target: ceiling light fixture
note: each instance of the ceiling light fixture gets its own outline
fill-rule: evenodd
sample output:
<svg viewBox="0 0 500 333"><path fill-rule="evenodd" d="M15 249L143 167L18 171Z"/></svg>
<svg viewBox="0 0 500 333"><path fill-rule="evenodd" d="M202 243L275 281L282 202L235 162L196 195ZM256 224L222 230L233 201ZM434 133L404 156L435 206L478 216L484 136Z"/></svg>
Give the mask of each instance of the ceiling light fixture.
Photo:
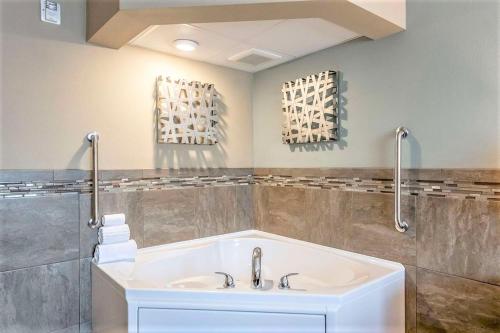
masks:
<svg viewBox="0 0 500 333"><path fill-rule="evenodd" d="M199 43L195 41L186 39L178 39L173 42L173 43L175 47L179 50L187 52L191 52L195 50L199 45Z"/></svg>

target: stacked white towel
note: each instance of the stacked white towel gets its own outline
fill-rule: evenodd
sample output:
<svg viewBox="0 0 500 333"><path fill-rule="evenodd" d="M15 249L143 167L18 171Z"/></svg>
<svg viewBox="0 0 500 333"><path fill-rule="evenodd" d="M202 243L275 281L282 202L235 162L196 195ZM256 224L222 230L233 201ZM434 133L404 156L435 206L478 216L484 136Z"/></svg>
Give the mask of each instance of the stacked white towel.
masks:
<svg viewBox="0 0 500 333"><path fill-rule="evenodd" d="M113 214L103 216L102 221L102 226L98 231L98 241L99 243L96 247L94 254L94 261L98 264L120 261L134 261L137 253L137 245L135 241L130 239L130 230L129 226L125 224L125 214Z"/></svg>
<svg viewBox="0 0 500 333"><path fill-rule="evenodd" d="M128 225L124 224L123 225L111 226L107 226L101 227L98 231L98 243L104 245L118 243L123 242L127 242L130 238L130 229Z"/></svg>
<svg viewBox="0 0 500 333"><path fill-rule="evenodd" d="M104 215L102 218L102 225L106 227L122 225L125 224L125 214L112 214L108 215Z"/></svg>
<svg viewBox="0 0 500 333"><path fill-rule="evenodd" d="M98 264L114 262L119 261L134 261L136 256L137 250L137 245L134 240L130 240L126 242L106 245L97 244L94 254L94 261Z"/></svg>

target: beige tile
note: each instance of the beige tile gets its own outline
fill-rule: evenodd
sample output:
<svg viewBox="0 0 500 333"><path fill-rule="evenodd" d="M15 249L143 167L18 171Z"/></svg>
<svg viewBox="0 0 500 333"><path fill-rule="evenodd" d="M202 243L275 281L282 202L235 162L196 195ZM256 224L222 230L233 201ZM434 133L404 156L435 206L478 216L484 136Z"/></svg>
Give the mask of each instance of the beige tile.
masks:
<svg viewBox="0 0 500 333"><path fill-rule="evenodd" d="M417 273L417 329L419 333L434 332L480 333L491 333L500 331L500 287L475 281L434 272L418 268Z"/></svg>
<svg viewBox="0 0 500 333"><path fill-rule="evenodd" d="M352 203L352 193L350 192L319 189L306 189L305 212L306 221L308 226L304 239L311 242L338 248L344 248L347 230L346 225L349 216Z"/></svg>
<svg viewBox="0 0 500 333"><path fill-rule="evenodd" d="M144 230L144 246L150 246L197 238L199 234L198 227L195 220L195 188L181 189L143 192Z"/></svg>
<svg viewBox="0 0 500 333"><path fill-rule="evenodd" d="M195 206L195 214L196 224L198 228L200 237L205 237L236 231L236 190L234 186L225 186L221 187L209 187L196 189Z"/></svg>
<svg viewBox="0 0 500 333"><path fill-rule="evenodd" d="M462 181L481 182L493 182L500 183L500 169L442 169L443 179L448 180Z"/></svg>
<svg viewBox="0 0 500 333"><path fill-rule="evenodd" d="M409 265L405 265L405 319L406 333L417 333L416 316L416 300L417 284L416 272L417 268Z"/></svg>
<svg viewBox="0 0 500 333"><path fill-rule="evenodd" d="M253 191L254 185L235 185L236 199L236 206L235 223L236 231L241 231L246 230L255 229L254 213L253 206Z"/></svg>
<svg viewBox="0 0 500 333"><path fill-rule="evenodd" d="M332 204L331 195L332 191L321 189L305 189L305 215L307 226L306 231L302 238L307 241L327 246L332 245L332 237L333 221L331 205Z"/></svg>
<svg viewBox="0 0 500 333"><path fill-rule="evenodd" d="M265 186L257 185L255 191L256 205L257 227L261 230L297 239L307 240L309 232L309 227L305 215L305 189L299 188Z"/></svg>
<svg viewBox="0 0 500 333"><path fill-rule="evenodd" d="M500 285L500 202L451 198L419 197L417 201L417 224L418 232L417 236L418 266L446 273Z"/></svg>
<svg viewBox="0 0 500 333"><path fill-rule="evenodd" d="M348 229L345 246L347 250L398 262L409 265L416 265L416 242L415 209L415 197L411 196L402 196L402 217L409 223L409 229L406 233L401 233L396 230L394 226L394 195L390 194L372 193L353 192L351 215L348 224Z"/></svg>
<svg viewBox="0 0 500 333"><path fill-rule="evenodd" d="M267 189L269 187L262 185L253 185L252 194L252 203L254 219L254 224L256 229L264 231L264 224L265 214L267 203L268 192Z"/></svg>

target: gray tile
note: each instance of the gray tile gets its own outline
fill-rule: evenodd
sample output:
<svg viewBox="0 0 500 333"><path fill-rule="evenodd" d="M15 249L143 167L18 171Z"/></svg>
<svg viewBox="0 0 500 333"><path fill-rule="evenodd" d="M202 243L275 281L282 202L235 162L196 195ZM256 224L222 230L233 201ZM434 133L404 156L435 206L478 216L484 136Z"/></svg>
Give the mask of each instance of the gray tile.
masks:
<svg viewBox="0 0 500 333"><path fill-rule="evenodd" d="M91 194L79 194L79 212L80 210L79 219L80 219L79 226L80 231L79 238L80 258L91 257L93 256L94 249L97 242L97 230L88 227L88 222L90 218L91 214Z"/></svg>
<svg viewBox="0 0 500 333"><path fill-rule="evenodd" d="M348 231L345 246L347 250L415 266L416 264L416 235L415 214L415 196L402 196L402 217L409 223L409 230L404 233L399 233L394 226L394 204L393 202L394 196L391 194L352 192L353 197L351 215L348 225Z"/></svg>
<svg viewBox="0 0 500 333"><path fill-rule="evenodd" d="M443 180L443 178L442 169L403 169L402 172L402 179L409 179L414 181L419 180L423 180L438 181Z"/></svg>
<svg viewBox="0 0 500 333"><path fill-rule="evenodd" d="M144 225L144 246L150 246L197 238L199 234L198 227L195 220L195 188L181 189L144 192L143 197Z"/></svg>
<svg viewBox="0 0 500 333"><path fill-rule="evenodd" d="M86 323L80 323L79 327L80 329L80 333L92 333L92 323L88 322L84 322Z"/></svg>
<svg viewBox="0 0 500 333"><path fill-rule="evenodd" d="M221 187L209 187L196 189L195 206L195 214L196 224L198 227L200 237L211 236L236 231L236 191L235 186L225 186Z"/></svg>
<svg viewBox="0 0 500 333"><path fill-rule="evenodd" d="M135 240L139 247L143 247L144 232L143 219L142 192L105 192L100 194L100 209L101 215L109 214L124 213L126 217L126 222L129 226L131 231L131 238ZM91 214L91 194L82 194L80 197L80 258L92 257L97 240L97 230L90 229L87 224Z"/></svg>
<svg viewBox="0 0 500 333"><path fill-rule="evenodd" d="M416 303L417 281L416 272L417 268L409 265L405 265L405 319L406 333L417 333L416 314Z"/></svg>
<svg viewBox="0 0 500 333"><path fill-rule="evenodd" d="M67 194L63 195L52 195L41 197L6 199L0 199L0 271L11 270L21 268L69 260L78 258L78 201L78 194Z"/></svg>
<svg viewBox="0 0 500 333"><path fill-rule="evenodd" d="M299 177L323 177L346 178L356 178L369 179L373 178L382 179L392 179L394 170L386 168L255 168L254 171L255 175L259 175L264 176L269 175Z"/></svg>
<svg viewBox="0 0 500 333"><path fill-rule="evenodd" d="M80 324L79 324L69 327L50 332L51 333L80 333Z"/></svg>
<svg viewBox="0 0 500 333"><path fill-rule="evenodd" d="M126 223L129 225L131 233L131 238L135 240L139 247L143 247L144 231L144 221L142 200L143 192L111 192L107 193L102 193L100 197L101 203L101 210L102 214L110 214L123 213L126 217Z"/></svg>
<svg viewBox="0 0 500 333"><path fill-rule="evenodd" d="M91 295L91 258L86 258L84 259L80 259L80 272L79 276L80 280L79 285L80 289L79 316L79 322L82 323L86 322L91 323L92 317L91 308L92 304Z"/></svg>
<svg viewBox="0 0 500 333"><path fill-rule="evenodd" d="M434 272L418 268L417 273L417 332L426 332L491 333L500 331L500 287L475 281Z"/></svg>
<svg viewBox="0 0 500 333"><path fill-rule="evenodd" d="M451 198L419 197L417 201L417 223L418 232L417 236L418 266L442 272L500 285L500 202L494 201L483 201Z"/></svg>
<svg viewBox="0 0 500 333"><path fill-rule="evenodd" d="M92 177L92 173L90 170L70 169L64 169L60 170L54 170L54 181L69 181L86 180L90 180Z"/></svg>
<svg viewBox="0 0 500 333"><path fill-rule="evenodd" d="M143 170L141 169L126 169L124 170L101 170L100 173L100 179L105 181L108 180L135 179L141 179L143 176Z"/></svg>
<svg viewBox="0 0 500 333"><path fill-rule="evenodd" d="M0 321L0 333L27 333L35 332L39 333L52 332L79 324L79 277L79 263L77 259L72 261L0 273Z"/></svg>
<svg viewBox="0 0 500 333"><path fill-rule="evenodd" d="M309 232L309 227L305 215L305 189L301 188L265 186L257 185L254 192L256 207L255 213L257 218L257 228L264 231L302 240L307 240Z"/></svg>
<svg viewBox="0 0 500 333"><path fill-rule="evenodd" d="M172 169L144 169L143 172L143 178L158 178L172 176Z"/></svg>
<svg viewBox="0 0 500 333"><path fill-rule="evenodd" d="M53 181L54 176L54 172L51 170L9 170L3 169L5 170L0 170L0 182L19 182L40 181L44 181L49 182Z"/></svg>
<svg viewBox="0 0 500 333"><path fill-rule="evenodd" d="M183 168L179 169L147 169L143 170L143 176L146 178L169 177L185 177L208 176L216 177L219 176L245 176L253 174L253 168L208 168L204 169L188 168Z"/></svg>
<svg viewBox="0 0 500 333"><path fill-rule="evenodd" d="M236 197L236 204L235 223L236 231L241 231L246 230L255 229L254 217L253 202L253 189L254 185L235 185Z"/></svg>
<svg viewBox="0 0 500 333"><path fill-rule="evenodd" d="M244 176L253 175L254 171L254 169L252 168L229 168L231 169L227 169L227 175L238 176Z"/></svg>

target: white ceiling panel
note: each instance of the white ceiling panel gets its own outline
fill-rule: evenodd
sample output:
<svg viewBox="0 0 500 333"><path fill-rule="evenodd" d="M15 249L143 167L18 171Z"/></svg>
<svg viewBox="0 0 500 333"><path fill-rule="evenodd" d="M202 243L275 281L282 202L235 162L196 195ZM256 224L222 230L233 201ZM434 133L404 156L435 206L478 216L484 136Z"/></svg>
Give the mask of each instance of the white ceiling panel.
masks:
<svg viewBox="0 0 500 333"><path fill-rule="evenodd" d="M240 42L221 36L218 34L189 25L185 24L169 25L158 26L147 33L132 41L132 45L138 46L169 54L177 55L177 56L204 61L222 52L230 52L235 49L240 48ZM193 52L184 52L179 50L174 47L173 42L177 39L188 39L193 40L199 43L199 47Z"/></svg>
<svg viewBox="0 0 500 333"><path fill-rule="evenodd" d="M235 22L207 23L190 25L186 24L166 25L153 27L129 43L132 45L142 47L169 54L251 72L255 72L287 62L297 57L304 56L358 37L358 35L332 23L321 19L305 19ZM251 49L257 49L269 53L275 54L281 57L255 66L235 61L228 60L235 55ZM173 41L177 39L190 39L199 43L199 47L193 52L184 52L174 48Z"/></svg>
<svg viewBox="0 0 500 333"><path fill-rule="evenodd" d="M238 22L216 23L201 23L193 24L194 26L214 32L226 37L243 42L245 42L252 38L256 37L262 34L276 25L284 21L282 20L269 20L267 21L256 21Z"/></svg>
<svg viewBox="0 0 500 333"><path fill-rule="evenodd" d="M313 53L318 51L341 43L354 38L359 37L359 35L327 21L315 18L306 19L286 20L274 26L263 34L259 35L246 42L261 49L272 49L276 51L298 57Z"/></svg>

